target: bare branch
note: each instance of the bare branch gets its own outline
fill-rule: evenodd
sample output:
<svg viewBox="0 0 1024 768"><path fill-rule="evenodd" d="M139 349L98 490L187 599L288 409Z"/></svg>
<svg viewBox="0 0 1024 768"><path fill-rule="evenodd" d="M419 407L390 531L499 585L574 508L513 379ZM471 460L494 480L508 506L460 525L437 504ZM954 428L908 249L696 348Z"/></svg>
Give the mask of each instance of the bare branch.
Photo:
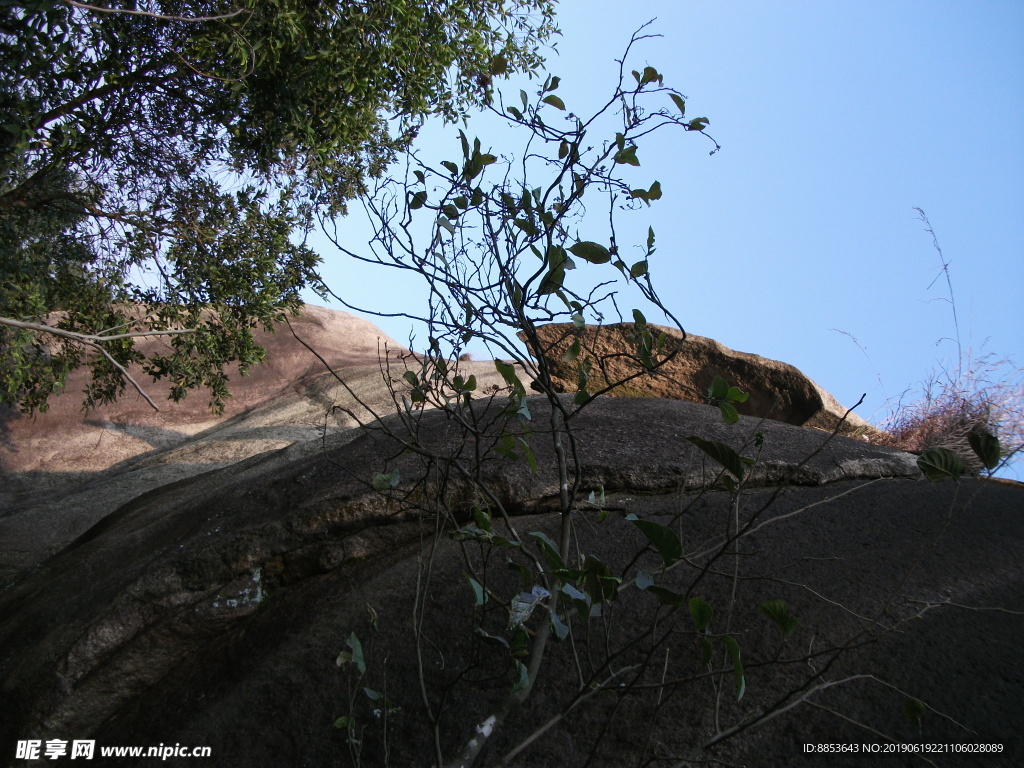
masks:
<svg viewBox="0 0 1024 768"><path fill-rule="evenodd" d="M159 408L140 385L123 366L117 361L99 344L88 342L82 342L96 349L113 365L119 370L122 374L133 386L140 395L151 405L153 409L159 411Z"/></svg>
<svg viewBox="0 0 1024 768"><path fill-rule="evenodd" d="M62 337L81 343L91 345L111 341L144 337L188 334L197 332L197 329L181 329L142 331L118 334L102 335L86 334L67 330L48 325L16 320L12 318L0 317L0 325L5 325L11 327Z"/></svg>
<svg viewBox="0 0 1024 768"><path fill-rule="evenodd" d="M47 334L67 339L95 349L118 370L144 399L156 410L160 409L139 383L122 364L115 360L103 346L104 342L152 336L178 335L195 333L197 329L184 329L134 332L117 334L85 334L41 324L0 317L0 325Z"/></svg>
<svg viewBox="0 0 1024 768"><path fill-rule="evenodd" d="M85 10L101 13L133 15L171 21L179 21L187 23L199 23L213 21L221 21L232 18L247 12L251 13L251 10L242 8L226 14L211 16L204 16L192 17L162 14L147 11L127 9L109 8L92 5L74 0L59 0L67 5Z"/></svg>

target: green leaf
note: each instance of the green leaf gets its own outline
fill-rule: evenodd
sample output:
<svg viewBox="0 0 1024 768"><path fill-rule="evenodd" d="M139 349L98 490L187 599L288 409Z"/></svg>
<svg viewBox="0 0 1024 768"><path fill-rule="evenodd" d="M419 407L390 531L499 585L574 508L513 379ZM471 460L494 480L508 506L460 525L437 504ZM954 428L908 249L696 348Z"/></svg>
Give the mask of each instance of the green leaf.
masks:
<svg viewBox="0 0 1024 768"><path fill-rule="evenodd" d="M959 456L951 450L944 448L935 448L923 453L917 460L918 466L929 481L936 483L948 478L959 480L966 468Z"/></svg>
<svg viewBox="0 0 1024 768"><path fill-rule="evenodd" d="M515 365L499 360L495 360L495 368L503 378L508 386L512 388L514 394L520 397L525 397L526 392L525 388L517 374Z"/></svg>
<svg viewBox="0 0 1024 768"><path fill-rule="evenodd" d="M509 64L507 58L502 55L497 55L492 58L490 65L489 72L492 76L501 76L506 74L509 69Z"/></svg>
<svg viewBox="0 0 1024 768"><path fill-rule="evenodd" d="M736 424L739 420L739 414L736 408L731 403L725 402L718 403L718 407L721 413L725 424Z"/></svg>
<svg viewBox="0 0 1024 768"><path fill-rule="evenodd" d="M584 559L583 565L585 589L595 603L600 603L606 600L614 600L621 579L613 575L610 568L594 555L587 555Z"/></svg>
<svg viewBox="0 0 1024 768"><path fill-rule="evenodd" d="M473 515L474 521L479 528L484 531L489 532L493 532L492 517L488 510L475 505L473 509Z"/></svg>
<svg viewBox="0 0 1024 768"><path fill-rule="evenodd" d="M458 166L454 162L448 161L441 161L440 164L452 174L457 175L459 171Z"/></svg>
<svg viewBox="0 0 1024 768"><path fill-rule="evenodd" d="M788 606L784 601L778 600L774 600L765 602L759 606L758 610L778 626L783 635L783 638L787 638L795 629L798 622L796 618L791 615Z"/></svg>
<svg viewBox="0 0 1024 768"><path fill-rule="evenodd" d="M646 66L640 80L640 86L650 82L658 81L659 83L663 83L663 76L659 74L655 68L650 66Z"/></svg>
<svg viewBox="0 0 1024 768"><path fill-rule="evenodd" d="M361 643L353 630L346 643L350 649L350 653L343 652L338 656L337 664L340 668L345 662L350 662L355 664L360 674L365 674L366 666Z"/></svg>
<svg viewBox="0 0 1024 768"><path fill-rule="evenodd" d="M736 451L726 444L716 441L708 441L698 436L690 436L685 439L695 445L730 472L740 481L744 480L746 466L753 464L753 460L746 457L741 457Z"/></svg>
<svg viewBox="0 0 1024 768"><path fill-rule="evenodd" d="M551 94L542 99L543 103L551 105L560 110L565 110L565 105L562 99L557 96L553 94Z"/></svg>
<svg viewBox="0 0 1024 768"><path fill-rule="evenodd" d="M528 687L530 682L527 668L517 659L514 662L517 674L517 678L512 689L513 692L522 690Z"/></svg>
<svg viewBox="0 0 1024 768"><path fill-rule="evenodd" d="M634 166L639 166L640 163L636 156L637 149L636 145L631 145L615 153L613 159L616 164L628 164Z"/></svg>
<svg viewBox="0 0 1024 768"><path fill-rule="evenodd" d="M579 339L576 339L561 357L561 361L567 363L575 361L583 350Z"/></svg>
<svg viewBox="0 0 1024 768"><path fill-rule="evenodd" d="M732 659L736 679L737 691L737 700L741 700L745 693L745 679L744 672L741 660L741 654L739 646L735 639L730 636L725 636L720 639L725 644Z"/></svg>
<svg viewBox="0 0 1024 768"><path fill-rule="evenodd" d="M538 471L538 467L533 449L527 441L521 437L517 437L517 442L521 445L523 454L526 458L532 474L536 475ZM526 414L528 418L529 414L527 409Z"/></svg>
<svg viewBox="0 0 1024 768"><path fill-rule="evenodd" d="M557 611L552 611L550 614L550 619L553 633L557 641L562 641L568 636L569 630L568 628L560 618L557 613Z"/></svg>
<svg viewBox="0 0 1024 768"><path fill-rule="evenodd" d="M647 325L646 319L642 312L638 309L633 309L632 312L634 319L635 324L641 328Z"/></svg>
<svg viewBox="0 0 1024 768"><path fill-rule="evenodd" d="M973 451L987 469L992 470L999 465L1001 457L1001 447L998 439L988 431L973 431L968 434L968 441Z"/></svg>
<svg viewBox="0 0 1024 768"><path fill-rule="evenodd" d="M707 629L713 616L713 610L709 604L699 597L694 597L689 602L689 606L690 612L698 632L705 632Z"/></svg>
<svg viewBox="0 0 1024 768"><path fill-rule="evenodd" d="M540 233L533 221L528 219L516 219L511 223L529 236L535 236Z"/></svg>
<svg viewBox="0 0 1024 768"><path fill-rule="evenodd" d="M670 566L678 560L682 553L682 546L677 534L669 527L650 521L640 519L634 514L630 514L625 518L633 523L661 555L666 567Z"/></svg>
<svg viewBox="0 0 1024 768"><path fill-rule="evenodd" d="M565 275L565 268L562 264L546 272L537 290L539 295L549 295L557 292L561 290L564 283Z"/></svg>
<svg viewBox="0 0 1024 768"><path fill-rule="evenodd" d="M483 586L475 579L467 573L463 572L463 576L467 581L473 590L474 594L475 606L479 607L485 604L488 598L487 594Z"/></svg>
<svg viewBox="0 0 1024 768"><path fill-rule="evenodd" d="M727 398L729 390L729 385L721 376L716 375L708 390L708 398L712 400L724 400Z"/></svg>
<svg viewBox="0 0 1024 768"><path fill-rule="evenodd" d="M510 559L506 561L507 567L515 572L519 576L521 584L524 590L532 584L533 578L533 573L525 566Z"/></svg>
<svg viewBox="0 0 1024 768"><path fill-rule="evenodd" d="M581 241L570 247L569 250L572 254L589 262L595 264L600 264L607 263L612 258L609 250L599 243L588 241Z"/></svg>
<svg viewBox="0 0 1024 768"><path fill-rule="evenodd" d="M542 558L551 569L556 571L561 570L565 570L566 567L559 553L557 545L543 532L537 531L530 534L538 540Z"/></svg>
<svg viewBox="0 0 1024 768"><path fill-rule="evenodd" d="M419 191L412 196L409 205L409 210L415 210L423 207L427 199L427 191Z"/></svg>
<svg viewBox="0 0 1024 768"><path fill-rule="evenodd" d="M652 185L650 189L646 190L642 189L634 189L630 191L630 197L644 200L649 205L651 200L659 200L662 196L662 189L659 181L655 181Z"/></svg>
<svg viewBox="0 0 1024 768"><path fill-rule="evenodd" d="M744 403L750 395L736 387L730 387L726 396L726 399L731 402L738 403Z"/></svg>
<svg viewBox="0 0 1024 768"><path fill-rule="evenodd" d="M400 482L400 473L397 467L391 473L378 473L373 476L372 481L372 486L376 491L383 492L397 487Z"/></svg>
<svg viewBox="0 0 1024 768"><path fill-rule="evenodd" d="M704 117L696 118L690 121L687 125L687 129L690 130L702 131L706 128L710 121Z"/></svg>
<svg viewBox="0 0 1024 768"><path fill-rule="evenodd" d="M669 95L672 100L679 110L681 116L685 116L685 101L679 94L675 93L670 93Z"/></svg>

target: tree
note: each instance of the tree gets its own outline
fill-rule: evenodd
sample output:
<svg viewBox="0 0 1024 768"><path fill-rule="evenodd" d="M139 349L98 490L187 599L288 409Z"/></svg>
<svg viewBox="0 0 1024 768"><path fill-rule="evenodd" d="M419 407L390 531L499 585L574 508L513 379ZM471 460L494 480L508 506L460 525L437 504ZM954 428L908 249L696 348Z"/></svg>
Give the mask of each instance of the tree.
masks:
<svg viewBox="0 0 1024 768"><path fill-rule="evenodd" d="M146 375L170 380L174 400L196 387L206 387L217 410L227 395L224 365L237 360L242 371L262 358L250 331L258 324L269 325L300 305L299 289L315 283L318 258L302 241L317 213L335 215L414 140L418 123L430 113L451 120L489 99L491 78L538 68L541 47L554 32L552 0L519 0L307 3L297 0L214 2L160 0L140 9L115 9L69 0L3 0L0 11L0 403L40 411L71 370L87 363L93 373L84 406L113 400L126 388L129 364L140 363ZM139 335L165 334L165 350L144 356L135 345Z"/></svg>
<svg viewBox="0 0 1024 768"><path fill-rule="evenodd" d="M627 764L603 753L630 732L630 765L728 763L718 746L801 705L818 707L858 726L857 714L836 711L826 697L837 686L870 683L903 700L903 711L916 727L930 706L872 672L846 669L849 652L899 630L939 603L908 611L895 607L912 574L938 544L958 505L922 551L905 552L906 572L894 591L869 607L853 609L781 575L794 565L762 550L757 531L845 496L853 487L788 507L782 496L838 434L838 428L780 475L775 430L740 419L734 406L748 395L717 376L705 396L726 423L678 438L679 452L690 459L673 501L656 511L607 494L589 463L603 410L594 397L663 366L680 348L635 308L630 314L633 342L611 350L585 342L584 325L624 319L619 305L630 292L680 327L654 289L655 233L635 251L620 244L622 213L661 199L662 185L645 172L658 159L644 139L657 130L674 128L704 134L708 119L686 117L686 100L652 66L630 71L623 65L612 96L588 118L561 96L557 76L508 104L498 96L491 108L524 134L518 153L509 153L460 132L462 155L430 165L411 157L407 177L383 179L365 202L375 235L368 252L335 237L335 245L348 256L420 276L430 299L425 315L404 314L429 329L423 353L396 356L386 349L381 363L396 412L378 415L350 389L366 418L361 440L377 440L380 466L347 460L325 446L326 459L386 499L374 512L414 531L419 547L407 586L411 604L352 611L336 662L348 691L334 726L345 733L351 766L403 763L432 749L432 765L451 767L526 765L547 749L545 764ZM504 386L483 387L460 354L469 343L486 345ZM937 451L917 463L929 480L960 478L960 459ZM805 609L812 601L855 619L839 628L804 624ZM987 467L999 462L999 443L992 435L974 434L970 445ZM556 359L576 365L575 387L564 393L549 369ZM563 755L546 737L560 724L571 730L573 755ZM564 335L553 342L540 326L563 320ZM357 512L347 524L353 530L369 524ZM874 737L900 741L864 724Z"/></svg>
<svg viewBox="0 0 1024 768"><path fill-rule="evenodd" d="M669 127L704 134L708 119L686 117L686 101L650 66L628 72L623 64L614 94L589 118L579 117L557 94L560 78L549 76L532 99L525 91L513 105L499 101L491 109L525 132L525 149L510 157L460 132L462 157L432 165L412 162L408 178L383 180L366 202L375 235L369 255L333 238L347 256L422 276L431 298L428 315L405 314L429 328L427 351L398 363L384 361L398 412L365 424L393 458L370 479L365 468L337 465L388 497L395 515L420 522L421 543L411 644L398 655L417 661L419 723L431 733L435 765L471 768L503 729L516 733L505 755L489 755L494 764L511 764L554 725L597 695L624 699L658 691L650 716L649 744L664 697L711 682L716 692L713 736L693 739L693 759L704 759L702 751L776 715L799 693L803 700L838 683L818 681L831 662L808 673L766 710L730 711L734 725L718 715L729 680L735 701L743 700L747 681L736 626L742 538L765 524L776 492L759 508L744 510L749 485L759 473L764 434L751 433L740 450L696 435L685 438L709 465L702 473L703 491L725 488L731 520L726 532L684 554L682 529L693 499L668 521L607 515L603 489L584 487L584 436L575 428L594 397L663 366L680 350L637 309L632 310L633 347L599 354L577 340L565 345L585 324L621 314L615 295L625 285L682 329L656 292L649 271L656 250L654 231L632 259L616 240L616 222L622 209L638 209L662 198L659 180L630 183L628 169L642 165L642 139ZM430 627L433 564L454 539L476 609L465 634L479 644L468 664L439 673L423 664L423 648L438 647L437 626L450 636L457 627L451 606L440 607L444 619ZM349 711L334 724L347 732L353 764L360 765L372 726L363 709L385 720L383 752L387 755L387 716L403 711L370 677L372 649L353 630L336 662L350 673ZM505 460L554 476L556 522L523 536L521 523L496 486L495 462ZM529 698L554 644L570 645L579 684L558 692L557 714L521 733L520 706ZM461 351L472 341L490 349L506 389L487 392L462 367ZM509 685L490 710L467 712L448 703L457 701L456 686L492 681L503 674ZM775 658L758 664L793 664L778 655L798 622L784 601L768 600L756 609L782 635ZM733 405L747 395L718 377L707 395L729 425L740 420ZM548 367L551 349L564 347L563 360L577 365L576 392L561 393ZM591 550L595 539L627 540L638 532L643 543L623 561L604 560ZM731 598L716 610L701 598L705 583L724 574L731 579ZM617 625L611 605L619 600L643 602L646 618L636 626ZM701 665L694 672L689 659L669 666L668 646L681 636L692 640ZM540 325L570 319L568 337L553 345L541 338ZM456 719L465 738L459 745L444 742ZM611 359L627 361L634 373L612 375ZM601 224L585 216L587 210L602 209ZM797 660L808 667L813 657L797 652ZM376 632L378 616L371 612L369 633ZM604 727L591 733L597 750ZM603 529L587 542L583 530ZM837 656L847 646L826 649Z"/></svg>

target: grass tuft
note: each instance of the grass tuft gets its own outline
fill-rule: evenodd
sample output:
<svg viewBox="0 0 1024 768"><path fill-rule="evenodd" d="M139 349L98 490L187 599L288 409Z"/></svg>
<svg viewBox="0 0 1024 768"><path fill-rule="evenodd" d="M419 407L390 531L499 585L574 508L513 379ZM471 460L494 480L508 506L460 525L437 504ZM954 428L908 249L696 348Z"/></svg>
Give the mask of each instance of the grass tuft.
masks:
<svg viewBox="0 0 1024 768"><path fill-rule="evenodd" d="M988 431L999 439L1002 450L1001 469L1011 466L1024 448L1024 370L1010 360L997 358L993 355L974 356L968 349L957 371L936 370L923 382L918 396L906 403L907 392L890 410L889 414L879 426L887 434L874 440L879 443L918 453L935 448L946 448L957 452L963 459L969 470L975 473L981 469L981 464L968 442L967 435L975 431Z"/></svg>
<svg viewBox="0 0 1024 768"><path fill-rule="evenodd" d="M922 384L919 396L908 404L904 402L907 392L890 408L888 417L878 426L888 434L873 441L917 453L944 447L959 454L970 472L980 472L982 464L968 442L970 432L987 432L999 439L1002 461L995 471L1008 470L1014 465L1024 447L1024 371L1011 360L988 354L975 356L972 349L962 347L959 320L948 261L928 218L923 209L915 208L918 220L923 223L941 263L940 275L935 278L929 288L944 275L955 333L957 364L955 372L945 368L933 372Z"/></svg>

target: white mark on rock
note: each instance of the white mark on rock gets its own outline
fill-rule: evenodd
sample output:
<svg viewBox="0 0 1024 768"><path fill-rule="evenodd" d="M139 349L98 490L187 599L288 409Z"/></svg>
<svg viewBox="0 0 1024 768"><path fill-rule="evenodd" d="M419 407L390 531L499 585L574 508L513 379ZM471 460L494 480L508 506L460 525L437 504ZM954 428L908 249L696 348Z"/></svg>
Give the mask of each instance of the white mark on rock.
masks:
<svg viewBox="0 0 1024 768"><path fill-rule="evenodd" d="M483 738L488 738L492 732L496 722L496 717L493 715L489 717L482 723L476 726L476 731L485 737Z"/></svg>

